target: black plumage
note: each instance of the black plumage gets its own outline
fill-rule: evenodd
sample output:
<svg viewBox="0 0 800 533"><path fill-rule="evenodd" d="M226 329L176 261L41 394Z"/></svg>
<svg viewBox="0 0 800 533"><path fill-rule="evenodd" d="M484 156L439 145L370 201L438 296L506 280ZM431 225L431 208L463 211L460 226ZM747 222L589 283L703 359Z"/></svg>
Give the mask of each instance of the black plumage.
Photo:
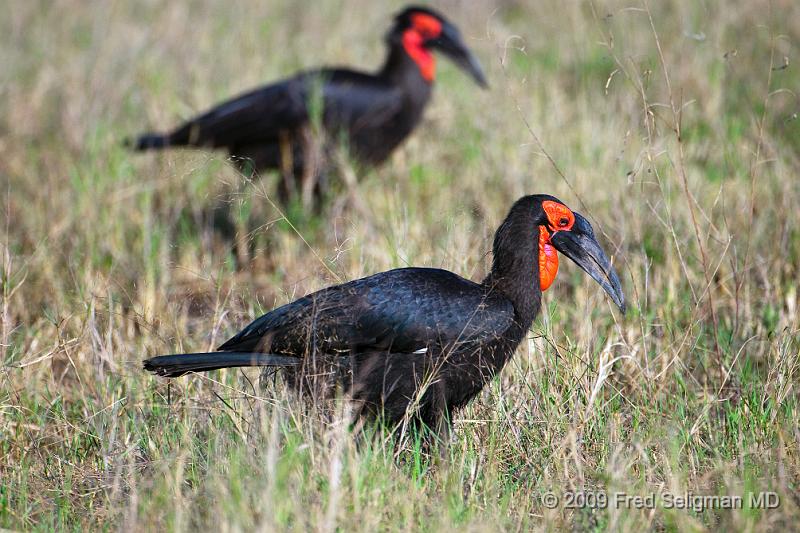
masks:
<svg viewBox="0 0 800 533"><path fill-rule="evenodd" d="M358 162L374 166L387 159L392 152L416 127L430 98L434 65L433 50L440 50L473 75L478 83L485 86L485 79L477 61L463 43L458 30L439 13L426 8L410 7L398 15L386 38L389 52L383 67L376 74L326 68L302 72L290 78L244 94L221 104L165 134L147 132L132 143L137 150L183 147L225 148L243 168L259 171L278 168L284 175L282 191L289 193L300 184L306 194L326 165L327 154L333 146L341 141ZM321 123L324 140L319 139L314 123Z"/></svg>
<svg viewBox="0 0 800 533"><path fill-rule="evenodd" d="M291 366L288 372L297 387L310 375L319 376L318 361L333 361L346 370L345 384L351 397L362 406L362 414L382 415L388 423L397 423L409 412L413 420L437 428L478 393L487 382L500 371L518 347L540 309L541 297L539 265L546 245L551 245L572 259L601 285L624 312L624 298L615 271L595 240L589 222L551 196L537 195L518 200L494 236L492 269L480 284L444 270L429 268L400 268L327 288L280 307L260 317L212 353L163 356L145 360L144 368L163 376L175 377L187 373L233 366ZM573 220L569 226L546 210L554 206Z"/></svg>

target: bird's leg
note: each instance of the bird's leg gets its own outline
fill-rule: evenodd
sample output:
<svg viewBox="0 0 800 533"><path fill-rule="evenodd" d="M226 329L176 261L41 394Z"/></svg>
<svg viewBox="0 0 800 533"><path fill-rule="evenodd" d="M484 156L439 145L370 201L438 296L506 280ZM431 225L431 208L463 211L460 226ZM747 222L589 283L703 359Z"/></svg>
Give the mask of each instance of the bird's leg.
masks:
<svg viewBox="0 0 800 533"><path fill-rule="evenodd" d="M229 216L232 216L235 229L233 246L239 269L246 269L251 257L250 250L250 222L251 206L243 204L250 201L250 197L248 193L248 185L258 178L258 165L256 159L247 157L237 162L242 179L235 184L236 190L233 196L236 200L229 205Z"/></svg>
<svg viewBox="0 0 800 533"><path fill-rule="evenodd" d="M279 188L279 195L283 205L287 205L289 200L296 194L297 190L294 171L294 162L293 145L291 135L288 131L282 130L279 134L280 160L280 170L282 179Z"/></svg>
<svg viewBox="0 0 800 533"><path fill-rule="evenodd" d="M210 216L208 229L212 232L209 238L221 240L220 244L232 251L235 258L237 268L242 269L246 267L249 261L249 251L248 247L246 221L242 221L236 213L235 200L228 199L228 195L234 198L240 196L236 192L232 195L225 194L225 198L218 197L211 206L207 207L206 211ZM244 165L237 161L237 165L242 169ZM237 189L241 189L240 185L234 185Z"/></svg>
<svg viewBox="0 0 800 533"><path fill-rule="evenodd" d="M314 134L310 127L305 127L302 131L302 143L304 156L304 165L301 180L301 196L303 208L307 210L312 206L319 176L320 164L320 146L321 142L316 139Z"/></svg>
<svg viewBox="0 0 800 533"><path fill-rule="evenodd" d="M250 261L249 238L249 222L248 217L241 217L241 208L235 217L236 230L235 237L235 248L237 261L240 269L245 270ZM239 202L243 201L243 197L240 196Z"/></svg>
<svg viewBox="0 0 800 533"><path fill-rule="evenodd" d="M438 458L445 461L453 437L452 428L452 419L448 410L446 394L447 394L447 388L443 379L437 379L432 386L433 404L428 422L429 426L428 439L429 437L432 452L434 446L438 454Z"/></svg>
<svg viewBox="0 0 800 533"><path fill-rule="evenodd" d="M453 425L452 419L449 413L443 412L441 417L439 419L436 430L436 438L438 446L438 458L442 461L446 461L450 447L454 440Z"/></svg>
<svg viewBox="0 0 800 533"><path fill-rule="evenodd" d="M349 201L365 220L370 220L370 212L362 198L358 186L358 178L354 167L350 160L343 151L339 151L339 157L338 168L346 187Z"/></svg>

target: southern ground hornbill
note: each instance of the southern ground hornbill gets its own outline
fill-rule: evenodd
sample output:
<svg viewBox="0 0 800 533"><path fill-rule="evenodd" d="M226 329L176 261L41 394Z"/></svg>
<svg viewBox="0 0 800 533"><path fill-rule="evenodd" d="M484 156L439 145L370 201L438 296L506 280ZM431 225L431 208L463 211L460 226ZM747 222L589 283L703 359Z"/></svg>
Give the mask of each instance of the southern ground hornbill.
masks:
<svg viewBox="0 0 800 533"><path fill-rule="evenodd" d="M331 142L321 143L312 124L318 111L323 135L330 141L341 141L358 162L374 166L384 161L418 124L431 94L436 68L433 50L441 51L472 76L484 88L486 81L478 61L465 46L458 30L440 14L428 8L409 7L397 15L393 26L386 36L389 52L383 67L373 74L343 69L320 69L301 72L292 77L242 95L219 105L165 134L149 133L142 135L132 143L136 150L159 149L184 146L195 147L225 148L244 170L278 169L282 174L281 190L284 197L300 188L305 205L311 201L320 171L324 171L326 155L330 152Z"/></svg>
<svg viewBox="0 0 800 533"><path fill-rule="evenodd" d="M448 271L431 268L399 268L324 289L280 307L260 317L218 348L218 352L159 356L144 361L144 368L161 376L175 377L188 373L232 367L259 366L285 367L289 374L289 383L304 389L303 378L320 375L323 368L329 379L343 385L364 417L378 416L391 425L402 421L407 412L412 423L421 423L438 431L449 428L450 415L477 395L484 385L503 368L525 336L540 309L542 291L548 288L558 273L558 251L571 259L603 287L623 313L626 308L620 282L606 254L602 251L587 220L550 195L534 195L518 199L494 236L492 269L481 283L472 282Z"/></svg>

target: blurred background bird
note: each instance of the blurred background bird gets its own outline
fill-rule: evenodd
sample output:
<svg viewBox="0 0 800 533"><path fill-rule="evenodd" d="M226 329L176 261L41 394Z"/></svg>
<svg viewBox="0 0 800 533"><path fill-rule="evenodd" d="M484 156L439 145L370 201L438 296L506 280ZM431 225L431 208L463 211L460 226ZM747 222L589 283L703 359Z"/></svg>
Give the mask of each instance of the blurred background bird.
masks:
<svg viewBox="0 0 800 533"><path fill-rule="evenodd" d="M430 8L409 7L397 14L386 38L388 53L382 68L374 74L339 68L322 68L301 72L289 78L235 97L188 121L168 133L145 133L131 143L134 149L143 151L178 147L225 148L239 167L248 175L274 169L280 173L279 197L284 201L299 195L306 209L326 188L326 181L335 156L332 152L336 146L343 147L356 163L371 166L383 163L417 126L429 101L436 72L435 51L441 52L473 77L478 86L487 87L487 81L478 60L464 43L459 30L440 13Z"/></svg>

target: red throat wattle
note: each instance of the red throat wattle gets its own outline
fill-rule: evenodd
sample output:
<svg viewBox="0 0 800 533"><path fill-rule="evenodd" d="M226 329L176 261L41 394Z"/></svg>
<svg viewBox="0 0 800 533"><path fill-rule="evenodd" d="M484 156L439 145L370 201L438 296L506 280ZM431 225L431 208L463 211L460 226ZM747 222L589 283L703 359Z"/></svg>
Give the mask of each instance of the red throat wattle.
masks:
<svg viewBox="0 0 800 533"><path fill-rule="evenodd" d="M424 79L430 83L434 80L436 69L435 59L431 52L425 48L423 44L424 40L422 36L414 29L409 29L403 35L403 45L407 53L417 64Z"/></svg>
<svg viewBox="0 0 800 533"><path fill-rule="evenodd" d="M438 37L442 29L442 25L440 21L429 15L421 13L413 14L411 18L412 26L403 32L402 40L403 46L409 56L418 66L422 76L426 81L431 82L434 80L436 69L436 64L434 56L425 46L425 40L432 39Z"/></svg>
<svg viewBox="0 0 800 533"><path fill-rule="evenodd" d="M539 266L540 288L542 291L546 291L552 283L556 277L558 270L559 263L557 251L550 241L550 235L546 226L539 226Z"/></svg>
<svg viewBox="0 0 800 533"><path fill-rule="evenodd" d="M551 242L551 232L562 231L570 231L575 223L575 217L571 210L562 204L550 200L542 201L542 208L546 216L549 227L545 225L539 225L539 264L540 288L543 292L548 289L556 277L558 270L559 263L557 251Z"/></svg>

